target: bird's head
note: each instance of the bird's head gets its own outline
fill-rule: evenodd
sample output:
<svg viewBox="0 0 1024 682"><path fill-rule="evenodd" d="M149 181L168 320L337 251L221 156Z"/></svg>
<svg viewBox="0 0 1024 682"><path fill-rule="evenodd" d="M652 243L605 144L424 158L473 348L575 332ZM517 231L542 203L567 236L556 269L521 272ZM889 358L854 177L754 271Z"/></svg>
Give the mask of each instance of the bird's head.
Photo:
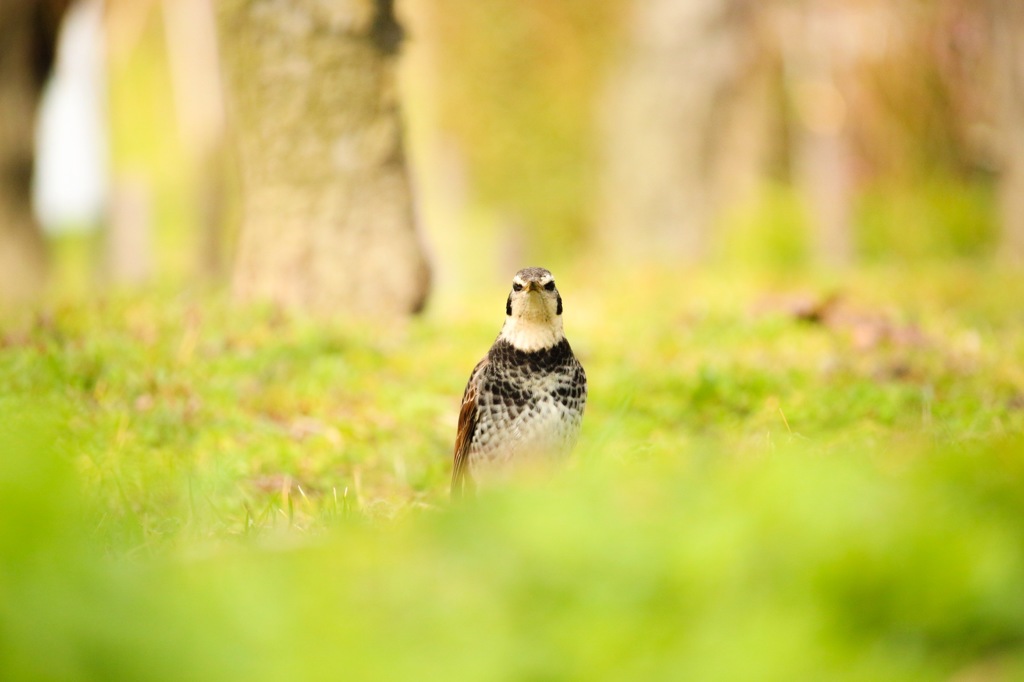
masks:
<svg viewBox="0 0 1024 682"><path fill-rule="evenodd" d="M542 268L532 267L523 269L515 274L506 305L506 320L500 336L520 350L531 352L555 345L564 338L562 322L562 301L551 272Z"/></svg>

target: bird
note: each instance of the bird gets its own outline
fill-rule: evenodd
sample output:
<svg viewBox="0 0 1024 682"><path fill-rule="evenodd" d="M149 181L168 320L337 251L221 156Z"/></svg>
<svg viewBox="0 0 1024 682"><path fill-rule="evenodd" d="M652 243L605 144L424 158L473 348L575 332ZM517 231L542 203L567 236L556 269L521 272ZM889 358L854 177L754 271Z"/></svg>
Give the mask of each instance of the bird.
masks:
<svg viewBox="0 0 1024 682"><path fill-rule="evenodd" d="M477 490L478 485L508 478L511 473L526 466L564 459L574 447L580 432L587 396L587 378L563 331L563 302L551 271L538 267L520 269L514 276L505 307L505 321L495 341L485 356L473 369L463 394L458 420L450 493L453 499Z"/></svg>

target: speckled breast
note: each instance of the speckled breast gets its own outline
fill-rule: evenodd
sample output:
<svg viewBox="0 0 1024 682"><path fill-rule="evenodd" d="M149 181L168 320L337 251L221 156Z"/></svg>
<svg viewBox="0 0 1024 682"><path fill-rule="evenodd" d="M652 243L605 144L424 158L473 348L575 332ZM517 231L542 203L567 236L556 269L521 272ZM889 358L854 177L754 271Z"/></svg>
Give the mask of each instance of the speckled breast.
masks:
<svg viewBox="0 0 1024 682"><path fill-rule="evenodd" d="M478 419L469 458L470 465L476 474L493 466L503 466L519 460L565 456L571 450L579 434L587 393L585 372L573 354L568 342L563 339L559 344L543 350L527 353L499 340L489 352L489 363L482 378L478 400Z"/></svg>

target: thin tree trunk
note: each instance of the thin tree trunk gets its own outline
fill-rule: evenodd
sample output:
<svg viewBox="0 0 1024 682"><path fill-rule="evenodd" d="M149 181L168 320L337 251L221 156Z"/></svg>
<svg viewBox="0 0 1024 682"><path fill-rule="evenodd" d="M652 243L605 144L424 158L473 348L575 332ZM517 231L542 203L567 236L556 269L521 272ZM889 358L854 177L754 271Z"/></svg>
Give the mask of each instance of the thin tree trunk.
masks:
<svg viewBox="0 0 1024 682"><path fill-rule="evenodd" d="M243 215L234 280L235 292L244 299L270 300L289 307L325 312L403 314L420 309L427 293L430 274L416 229L402 137L395 64L402 32L394 17L391 0L269 0L262 2L223 1L219 6L218 22L234 124L240 151Z"/></svg>
<svg viewBox="0 0 1024 682"><path fill-rule="evenodd" d="M993 22L996 81L998 90L997 100L1001 172L998 189L1001 211L1002 233L1002 250L1010 260L1018 264L1024 263L1024 8L1018 0L993 0L991 5Z"/></svg>
<svg viewBox="0 0 1024 682"><path fill-rule="evenodd" d="M189 152L196 205L195 219L200 232L198 260L200 273L210 279L218 279L226 272L225 202L225 170L223 87L220 77L214 13L211 0L161 0L177 119Z"/></svg>
<svg viewBox="0 0 1024 682"><path fill-rule="evenodd" d="M617 252L641 256L660 256L695 261L703 258L709 246L709 232L722 198L718 190L742 176L745 188L762 160L763 144L748 135L734 137L737 101L764 113L747 95L760 90L750 61L752 37L748 29L752 5L734 0L633 0L626 55L610 80L603 102L603 180L598 219L600 232L607 245ZM733 160L721 158L725 149L738 154ZM762 126L746 117L743 125ZM737 174L730 178L721 178L723 172Z"/></svg>
<svg viewBox="0 0 1024 682"><path fill-rule="evenodd" d="M51 70L59 25L68 3L60 1L0 0L0 302L17 302L31 298L39 292L45 280L45 252L43 239L31 207L31 186L34 163L34 131L42 88Z"/></svg>
<svg viewBox="0 0 1024 682"><path fill-rule="evenodd" d="M851 31L850 13L856 11L819 0L808 0L801 4L780 9L786 15L786 34L780 37L784 57L786 85L798 117L793 131L795 179L807 200L815 240L814 249L818 262L832 266L848 265L852 260L854 249L851 220L853 193L847 103L842 80L849 65L857 56L842 49L844 32Z"/></svg>

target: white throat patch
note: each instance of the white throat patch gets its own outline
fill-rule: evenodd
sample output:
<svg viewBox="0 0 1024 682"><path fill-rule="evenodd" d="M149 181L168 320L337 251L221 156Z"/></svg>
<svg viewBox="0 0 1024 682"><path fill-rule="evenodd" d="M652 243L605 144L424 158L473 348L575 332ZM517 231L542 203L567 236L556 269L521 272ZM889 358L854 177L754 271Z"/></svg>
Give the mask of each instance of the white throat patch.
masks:
<svg viewBox="0 0 1024 682"><path fill-rule="evenodd" d="M562 322L558 301L558 295L550 281L551 289L538 289L535 282L528 283L529 289L524 291L521 283L515 281L509 297L509 311L499 336L520 351L533 352L554 346L564 338Z"/></svg>
<svg viewBox="0 0 1024 682"><path fill-rule="evenodd" d="M520 318L508 316L500 333L499 338L506 340L516 349L526 352L533 352L554 346L564 338L563 326L561 317L557 316L552 319Z"/></svg>

